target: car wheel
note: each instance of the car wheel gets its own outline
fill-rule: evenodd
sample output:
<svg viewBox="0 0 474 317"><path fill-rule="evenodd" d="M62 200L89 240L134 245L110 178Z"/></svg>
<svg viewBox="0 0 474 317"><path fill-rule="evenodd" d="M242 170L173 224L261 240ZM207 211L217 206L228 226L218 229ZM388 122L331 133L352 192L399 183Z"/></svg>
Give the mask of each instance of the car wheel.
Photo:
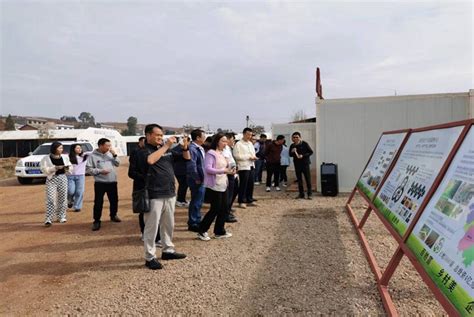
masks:
<svg viewBox="0 0 474 317"><path fill-rule="evenodd" d="M25 184L31 184L33 180L32 178L27 178L17 177L19 183L24 185Z"/></svg>

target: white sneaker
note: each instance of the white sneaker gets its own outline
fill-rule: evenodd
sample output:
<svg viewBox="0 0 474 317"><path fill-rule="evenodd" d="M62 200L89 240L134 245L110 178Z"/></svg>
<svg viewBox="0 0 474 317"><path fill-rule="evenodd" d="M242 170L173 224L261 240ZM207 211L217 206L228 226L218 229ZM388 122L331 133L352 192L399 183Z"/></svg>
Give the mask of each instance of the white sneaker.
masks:
<svg viewBox="0 0 474 317"><path fill-rule="evenodd" d="M276 192L277 191L281 191L280 187L276 186L278 187L275 187Z"/></svg>
<svg viewBox="0 0 474 317"><path fill-rule="evenodd" d="M203 233L199 233L197 234L197 238L203 241L207 241L211 240L211 239L208 234L209 233L205 232Z"/></svg>
<svg viewBox="0 0 474 317"><path fill-rule="evenodd" d="M177 207L183 207L187 204L185 202L181 202L177 201L176 204Z"/></svg>
<svg viewBox="0 0 474 317"><path fill-rule="evenodd" d="M142 240L140 241L144 241L144 236L142 232L140 239Z"/></svg>
<svg viewBox="0 0 474 317"><path fill-rule="evenodd" d="M155 241L155 246L158 248L162 248L163 246L161 240L160 240L156 242Z"/></svg>
<svg viewBox="0 0 474 317"><path fill-rule="evenodd" d="M285 183L282 184L283 187L287 187L287 184Z"/></svg>
<svg viewBox="0 0 474 317"><path fill-rule="evenodd" d="M245 203L239 203L238 207L239 205L239 208L246 209L247 207Z"/></svg>
<svg viewBox="0 0 474 317"><path fill-rule="evenodd" d="M232 233L228 232L226 234L222 235L215 235L215 238L218 239L223 239L232 237Z"/></svg>
<svg viewBox="0 0 474 317"><path fill-rule="evenodd" d="M266 187L266 192L270 192L271 190L271 188L270 187Z"/></svg>
<svg viewBox="0 0 474 317"><path fill-rule="evenodd" d="M260 185L260 182L254 182L254 185Z"/></svg>
<svg viewBox="0 0 474 317"><path fill-rule="evenodd" d="M58 221L61 223L66 223L67 221L67 219L66 218L62 218Z"/></svg>

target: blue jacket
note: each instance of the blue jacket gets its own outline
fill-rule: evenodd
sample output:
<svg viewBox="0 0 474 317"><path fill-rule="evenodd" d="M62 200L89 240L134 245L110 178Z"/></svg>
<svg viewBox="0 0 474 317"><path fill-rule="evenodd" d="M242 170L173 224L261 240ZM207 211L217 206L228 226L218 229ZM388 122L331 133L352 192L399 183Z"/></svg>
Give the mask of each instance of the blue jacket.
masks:
<svg viewBox="0 0 474 317"><path fill-rule="evenodd" d="M192 160L188 161L186 168L188 180L204 182L204 159L198 146L193 142L189 146L190 155Z"/></svg>

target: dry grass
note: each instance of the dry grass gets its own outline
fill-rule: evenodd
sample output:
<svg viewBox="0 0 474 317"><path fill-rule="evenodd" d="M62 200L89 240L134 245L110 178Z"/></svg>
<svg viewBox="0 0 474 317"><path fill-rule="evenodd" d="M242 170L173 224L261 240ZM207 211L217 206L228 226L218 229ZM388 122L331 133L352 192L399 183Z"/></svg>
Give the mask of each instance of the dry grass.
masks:
<svg viewBox="0 0 474 317"><path fill-rule="evenodd" d="M16 163L18 159L19 158L13 157L9 157L11 158L0 158L0 180L9 178L14 177Z"/></svg>

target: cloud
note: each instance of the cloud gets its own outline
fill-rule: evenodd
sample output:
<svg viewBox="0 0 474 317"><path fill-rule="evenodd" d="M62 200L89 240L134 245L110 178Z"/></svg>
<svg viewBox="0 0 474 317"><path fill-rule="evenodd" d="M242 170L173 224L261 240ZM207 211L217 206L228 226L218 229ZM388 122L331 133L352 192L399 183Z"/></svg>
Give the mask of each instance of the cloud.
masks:
<svg viewBox="0 0 474 317"><path fill-rule="evenodd" d="M245 125L245 116L249 115L255 123L269 127L272 122L287 122L295 111L302 109L309 115L315 115L314 95L315 67L321 67L325 98L336 98L382 95L427 93L465 91L472 87L472 4L455 2L352 2L123 2L55 2L45 1L25 2L3 1L1 5L1 93L0 98L2 114L42 115L46 116L77 115L82 111L92 112L98 121L126 120L131 115L138 117L139 122L153 122L177 126L188 123L239 130Z"/></svg>

